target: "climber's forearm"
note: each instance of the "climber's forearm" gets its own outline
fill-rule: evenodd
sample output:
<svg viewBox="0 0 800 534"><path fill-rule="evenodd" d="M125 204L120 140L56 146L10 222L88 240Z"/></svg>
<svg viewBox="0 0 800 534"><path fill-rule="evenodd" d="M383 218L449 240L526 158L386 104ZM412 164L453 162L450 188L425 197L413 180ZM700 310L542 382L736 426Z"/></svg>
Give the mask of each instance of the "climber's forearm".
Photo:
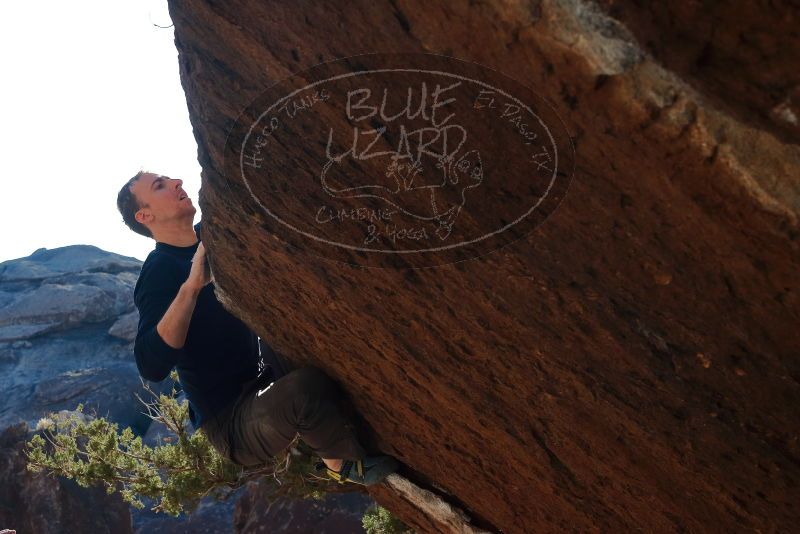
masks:
<svg viewBox="0 0 800 534"><path fill-rule="evenodd" d="M191 320L195 307L200 289L186 281L180 288L175 298L156 327L158 333L166 344L174 348L182 348L185 342Z"/></svg>

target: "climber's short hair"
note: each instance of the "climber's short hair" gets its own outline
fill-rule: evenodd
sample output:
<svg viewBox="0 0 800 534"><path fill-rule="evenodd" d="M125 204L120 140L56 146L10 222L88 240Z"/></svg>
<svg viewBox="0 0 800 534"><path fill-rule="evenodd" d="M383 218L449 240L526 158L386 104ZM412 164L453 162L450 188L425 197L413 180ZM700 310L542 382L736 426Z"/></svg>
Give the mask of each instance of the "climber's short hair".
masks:
<svg viewBox="0 0 800 534"><path fill-rule="evenodd" d="M122 216L124 223L133 231L146 237L152 238L153 236L149 229L144 225L135 219L135 214L139 209L149 207L146 205L140 205L135 195L131 190L131 186L143 175L149 171L140 170L126 183L118 193L117 202L117 206Z"/></svg>

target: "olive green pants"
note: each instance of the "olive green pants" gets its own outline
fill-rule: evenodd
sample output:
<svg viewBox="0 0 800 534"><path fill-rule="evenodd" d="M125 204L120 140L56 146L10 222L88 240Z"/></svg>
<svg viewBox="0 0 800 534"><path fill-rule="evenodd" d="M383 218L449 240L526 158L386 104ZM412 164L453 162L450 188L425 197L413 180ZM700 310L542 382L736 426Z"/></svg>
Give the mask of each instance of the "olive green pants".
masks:
<svg viewBox="0 0 800 534"><path fill-rule="evenodd" d="M203 431L220 454L237 464L247 467L260 466L283 451L293 440L297 434L321 458L356 460L367 454L358 441L351 421L346 418L342 406L345 396L339 385L320 369L310 366L292 370L275 380L269 373L246 384L238 398L202 425Z"/></svg>

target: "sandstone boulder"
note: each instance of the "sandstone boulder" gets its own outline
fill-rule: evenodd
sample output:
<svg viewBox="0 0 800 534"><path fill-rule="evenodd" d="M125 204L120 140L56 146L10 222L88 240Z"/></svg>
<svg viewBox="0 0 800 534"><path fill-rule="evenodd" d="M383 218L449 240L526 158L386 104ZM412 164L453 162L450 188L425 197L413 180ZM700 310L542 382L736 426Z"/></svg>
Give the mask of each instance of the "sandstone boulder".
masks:
<svg viewBox="0 0 800 534"><path fill-rule="evenodd" d="M404 462L403 475L465 512L475 528L508 533L584 531L789 531L798 522L800 355L800 246L800 156L793 121L798 58L790 23L800 15L788 2L728 13L721 22L712 8L653 7L639 3L548 0L525 2L443 2L401 1L298 4L294 2L220 4L191 0L170 2L181 75L202 167L203 236L221 301L294 364L317 364L346 387L361 415L364 440ZM241 117L257 119L254 103L274 85L320 63L375 52L431 53L478 63L513 78L549 102L571 138L576 162L567 193L549 215L517 240L479 256L424 269L412 263L370 269L375 253L349 249L335 258L324 255L317 241L278 223L269 205L300 221L317 200L307 180L320 165L319 121L340 128L348 121L329 106L310 108L318 120L275 139L259 177L246 183L230 164ZM374 489L375 498L422 532L442 532L439 526L390 486ZM509 173L493 180L521 179L508 162L518 156L511 147L480 154L485 168L505 165ZM477 204L463 218L468 228L498 215ZM366 163L343 174L359 181L378 169ZM352 239L361 229L352 219L340 236ZM690 18L696 34L684 38L679 29ZM346 64L358 70L359 57Z"/></svg>

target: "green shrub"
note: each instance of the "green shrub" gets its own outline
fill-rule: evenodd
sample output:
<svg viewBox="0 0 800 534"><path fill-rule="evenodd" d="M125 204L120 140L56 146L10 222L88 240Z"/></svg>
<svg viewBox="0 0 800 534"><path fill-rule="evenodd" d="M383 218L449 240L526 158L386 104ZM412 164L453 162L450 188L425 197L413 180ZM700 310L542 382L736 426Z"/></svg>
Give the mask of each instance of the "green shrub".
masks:
<svg viewBox="0 0 800 534"><path fill-rule="evenodd" d="M188 401L179 402L175 399L177 374L174 370L170 375L173 381L171 395L157 394L142 380L143 387L154 399L150 402L139 399L147 408L151 419L162 423L177 437L164 439L164 443L154 447L142 443L129 427L119 433L117 423L84 414L81 403L74 412L52 413L38 422L37 432L27 444L28 469L33 472L43 471L75 480L80 486L105 485L108 494L119 491L125 501L138 508L143 508L142 497L156 501L152 510L176 516L185 511L192 511L206 494L221 499L248 482L267 476L272 477L270 500L282 496L301 498L322 498L327 491L343 491L334 480L313 474L313 465L319 460L297 436L284 452L257 469L244 469L218 454L201 429L193 433L188 432Z"/></svg>
<svg viewBox="0 0 800 534"><path fill-rule="evenodd" d="M367 534L413 534L412 530L389 512L390 511L380 506L377 506L366 511L362 519L362 524Z"/></svg>

